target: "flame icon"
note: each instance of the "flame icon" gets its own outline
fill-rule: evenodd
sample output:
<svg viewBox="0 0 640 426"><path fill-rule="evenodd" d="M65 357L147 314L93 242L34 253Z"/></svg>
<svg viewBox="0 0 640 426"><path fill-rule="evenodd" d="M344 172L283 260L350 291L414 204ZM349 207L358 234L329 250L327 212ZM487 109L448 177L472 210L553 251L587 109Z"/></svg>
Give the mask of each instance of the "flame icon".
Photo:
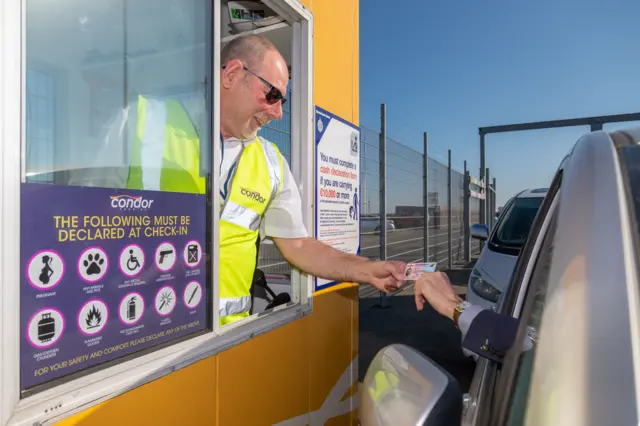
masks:
<svg viewBox="0 0 640 426"><path fill-rule="evenodd" d="M99 327L102 321L102 316L98 309L96 309L95 305L92 305L92 308L88 313L85 320L87 325L87 328L90 329L94 328Z"/></svg>

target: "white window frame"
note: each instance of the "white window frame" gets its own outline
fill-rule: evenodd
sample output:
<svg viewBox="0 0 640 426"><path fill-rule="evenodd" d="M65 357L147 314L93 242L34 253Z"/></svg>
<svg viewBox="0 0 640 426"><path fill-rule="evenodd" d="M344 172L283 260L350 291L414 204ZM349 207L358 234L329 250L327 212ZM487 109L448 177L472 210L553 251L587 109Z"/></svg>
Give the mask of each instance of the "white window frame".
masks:
<svg viewBox="0 0 640 426"><path fill-rule="evenodd" d="M25 168L24 148L25 44L25 0L0 2L0 131L0 251L0 340L3 349L0 353L0 426L29 426L59 421L76 413L192 364L312 312L313 278L294 269L292 273L293 299L300 302L268 314L255 316L221 330L218 324L219 292L219 274L218 267L219 203L213 203L213 245L212 262L214 331L210 332L56 386L20 400L20 305L15 302L20 300L20 189ZM304 221L308 229L313 229L313 177L315 150L313 127L313 15L297 0L262 0L265 4L284 17L293 28L292 87L292 172L301 191ZM213 42L212 75L214 88L218 89L220 81L220 29L221 1L213 0ZM220 123L219 114L213 114L212 135L219 134ZM214 90L212 109L218 112L220 106L218 90ZM213 176L219 175L219 162L213 161ZM218 179L213 179L213 193L219 193Z"/></svg>

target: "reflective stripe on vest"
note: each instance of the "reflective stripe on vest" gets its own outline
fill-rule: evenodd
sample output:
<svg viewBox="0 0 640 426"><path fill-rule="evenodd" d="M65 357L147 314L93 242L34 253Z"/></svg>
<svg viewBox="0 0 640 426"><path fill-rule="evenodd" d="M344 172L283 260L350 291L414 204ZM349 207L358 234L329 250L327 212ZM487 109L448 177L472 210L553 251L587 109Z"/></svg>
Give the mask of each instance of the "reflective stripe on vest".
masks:
<svg viewBox="0 0 640 426"><path fill-rule="evenodd" d="M221 326L240 319L249 315L251 298L250 291L256 264L256 243L261 219L269 204L281 189L284 172L284 164L280 153L275 145L259 137L255 142L247 145L241 153L220 218L220 309L219 313Z"/></svg>
<svg viewBox="0 0 640 426"><path fill-rule="evenodd" d="M206 190L206 181L200 174L200 143L198 134L187 113L179 101L171 99L161 100L140 96L138 98L137 120L131 156L127 188L132 189L204 194Z"/></svg>

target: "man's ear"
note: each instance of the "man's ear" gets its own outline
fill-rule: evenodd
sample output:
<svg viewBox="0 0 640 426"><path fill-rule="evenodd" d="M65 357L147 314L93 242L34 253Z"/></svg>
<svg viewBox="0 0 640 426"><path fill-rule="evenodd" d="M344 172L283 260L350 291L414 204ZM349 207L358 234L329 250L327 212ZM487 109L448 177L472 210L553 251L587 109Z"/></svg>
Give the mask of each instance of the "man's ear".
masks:
<svg viewBox="0 0 640 426"><path fill-rule="evenodd" d="M228 89L234 85L236 81L242 77L243 65L239 60L235 59L234 60L230 60L222 70L221 75L221 84L223 88Z"/></svg>

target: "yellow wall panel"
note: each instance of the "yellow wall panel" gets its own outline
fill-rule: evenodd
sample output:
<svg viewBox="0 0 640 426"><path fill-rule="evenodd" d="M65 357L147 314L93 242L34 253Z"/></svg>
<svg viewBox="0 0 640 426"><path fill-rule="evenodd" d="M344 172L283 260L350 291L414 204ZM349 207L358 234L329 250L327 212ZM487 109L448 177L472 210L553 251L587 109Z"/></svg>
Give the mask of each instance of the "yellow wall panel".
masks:
<svg viewBox="0 0 640 426"><path fill-rule="evenodd" d="M216 366L215 357L211 357L160 379L147 384L112 399L58 423L57 426L111 426L170 425L211 426L215 424L216 402L215 388L214 384L216 380Z"/></svg>
<svg viewBox="0 0 640 426"><path fill-rule="evenodd" d="M307 0L302 2L313 11L314 19L314 75L315 79L314 90L315 104L355 124L359 124L359 0Z"/></svg>
<svg viewBox="0 0 640 426"><path fill-rule="evenodd" d="M308 364L310 347L309 320L304 318L253 338L218 355L218 391L219 426L251 426L271 425L296 416L309 412L309 383Z"/></svg>
<svg viewBox="0 0 640 426"><path fill-rule="evenodd" d="M346 399L355 394L353 385L357 380L357 361L356 357L358 353L357 340L358 329L357 318L354 314L358 301L358 287L354 285L335 291L327 292L314 296L314 314L310 317L311 323L311 345L310 374L312 387L310 397L312 410L318 410L329 397L332 403ZM350 416L342 416L342 423L334 423L348 425ZM331 396L332 390L337 393Z"/></svg>

